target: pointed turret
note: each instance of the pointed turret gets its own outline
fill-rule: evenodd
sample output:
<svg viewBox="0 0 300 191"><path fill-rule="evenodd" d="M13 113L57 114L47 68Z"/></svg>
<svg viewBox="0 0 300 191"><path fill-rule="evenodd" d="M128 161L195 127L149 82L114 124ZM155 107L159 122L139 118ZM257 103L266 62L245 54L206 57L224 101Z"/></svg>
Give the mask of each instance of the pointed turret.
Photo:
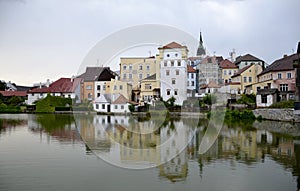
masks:
<svg viewBox="0 0 300 191"><path fill-rule="evenodd" d="M200 31L200 36L199 45L197 51L197 56L202 56L206 55L206 53L205 49L203 45L202 35Z"/></svg>

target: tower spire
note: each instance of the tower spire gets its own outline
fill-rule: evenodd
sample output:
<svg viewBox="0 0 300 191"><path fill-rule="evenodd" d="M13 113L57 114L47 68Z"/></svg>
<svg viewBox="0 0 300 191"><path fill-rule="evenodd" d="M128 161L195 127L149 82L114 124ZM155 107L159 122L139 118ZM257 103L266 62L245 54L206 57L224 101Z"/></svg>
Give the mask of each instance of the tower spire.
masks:
<svg viewBox="0 0 300 191"><path fill-rule="evenodd" d="M202 34L200 30L200 32L199 45L197 51L197 56L202 56L206 55L206 52L204 47L203 44Z"/></svg>

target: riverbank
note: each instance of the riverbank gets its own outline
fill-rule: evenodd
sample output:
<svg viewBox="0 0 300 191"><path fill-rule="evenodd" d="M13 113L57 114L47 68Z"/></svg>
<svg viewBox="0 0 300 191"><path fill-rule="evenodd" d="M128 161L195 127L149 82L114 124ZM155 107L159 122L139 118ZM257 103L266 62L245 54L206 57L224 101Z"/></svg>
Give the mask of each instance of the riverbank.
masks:
<svg viewBox="0 0 300 191"><path fill-rule="evenodd" d="M253 114L254 114L256 118L260 118L274 121L291 122L300 123L300 114L296 111L293 109L285 109L267 108L266 109L260 108L262 109L257 109L253 110Z"/></svg>

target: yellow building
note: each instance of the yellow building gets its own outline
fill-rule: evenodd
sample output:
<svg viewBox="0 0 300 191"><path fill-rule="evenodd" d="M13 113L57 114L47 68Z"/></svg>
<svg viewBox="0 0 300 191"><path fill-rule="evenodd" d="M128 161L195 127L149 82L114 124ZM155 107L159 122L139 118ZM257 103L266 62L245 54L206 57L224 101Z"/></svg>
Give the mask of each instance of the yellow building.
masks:
<svg viewBox="0 0 300 191"><path fill-rule="evenodd" d="M262 72L263 69L261 65L257 64L252 64L241 69L231 77L233 85L235 83L240 83L240 85L239 87L242 92L248 94L253 93L253 88L250 86L258 82L257 75ZM246 92L246 87L248 87L247 90Z"/></svg>
<svg viewBox="0 0 300 191"><path fill-rule="evenodd" d="M126 82L132 85L133 89L139 89L140 84L139 83L142 79L146 78L156 73L156 59L153 55L153 57L126 57L120 58L120 80L124 82Z"/></svg>
<svg viewBox="0 0 300 191"><path fill-rule="evenodd" d="M159 82L156 78L156 74L154 74L146 78L141 81L141 91L140 93L141 101L147 102L151 102L151 100L156 98L160 97L160 80Z"/></svg>
<svg viewBox="0 0 300 191"><path fill-rule="evenodd" d="M221 74L222 80L224 84L230 83L232 81L231 77L236 73L238 72L238 67L233 63L227 59L226 59L222 61L221 62L219 66L221 69Z"/></svg>
<svg viewBox="0 0 300 191"><path fill-rule="evenodd" d="M131 100L132 92L132 85L126 82L121 81L117 79L111 79L110 84L110 89L109 93L112 94L118 94L118 93L123 95L126 99Z"/></svg>

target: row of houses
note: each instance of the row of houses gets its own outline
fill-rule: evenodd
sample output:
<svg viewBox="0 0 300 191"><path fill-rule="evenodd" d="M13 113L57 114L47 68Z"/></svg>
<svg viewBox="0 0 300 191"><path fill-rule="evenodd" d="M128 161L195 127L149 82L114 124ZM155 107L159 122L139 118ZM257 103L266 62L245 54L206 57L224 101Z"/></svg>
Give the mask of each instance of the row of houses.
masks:
<svg viewBox="0 0 300 191"><path fill-rule="evenodd" d="M201 34L196 56L190 57L188 47L175 42L159 47L157 56L143 57L120 57L120 71L116 72L112 71L109 67L101 67L95 66L87 67L85 72L71 78L63 78L51 83L49 80L45 83L36 84L34 87L26 91L28 105L34 104L38 100L45 97L49 94L56 96L60 96L72 98L76 103L89 102L93 103L94 110L101 112L128 112L128 105L132 104L137 105L152 104L155 100L160 99L167 100L174 96L176 105L181 105L190 97L198 97L208 93L219 92L229 94L257 94L257 107L264 107L281 100L295 99L295 70L293 66L294 62L298 58L298 54L286 55L279 59L268 65L262 60L250 54L236 57L235 51L230 53L230 58L225 59L221 56L208 56L204 47Z"/></svg>

